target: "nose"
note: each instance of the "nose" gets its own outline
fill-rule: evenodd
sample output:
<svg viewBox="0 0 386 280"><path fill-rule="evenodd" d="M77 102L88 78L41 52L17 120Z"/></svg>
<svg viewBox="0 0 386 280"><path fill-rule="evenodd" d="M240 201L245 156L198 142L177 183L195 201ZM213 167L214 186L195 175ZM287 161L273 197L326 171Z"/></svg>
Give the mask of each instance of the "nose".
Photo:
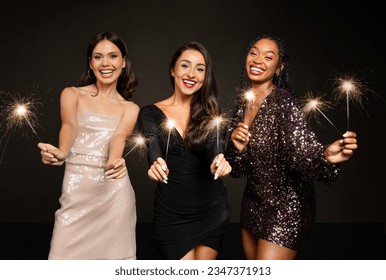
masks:
<svg viewBox="0 0 386 280"><path fill-rule="evenodd" d="M102 65L105 66L109 65L109 58L108 57L104 57L102 61Z"/></svg>
<svg viewBox="0 0 386 280"><path fill-rule="evenodd" d="M194 72L194 68L192 67L191 66L187 72L188 77L192 78L193 77L195 76Z"/></svg>

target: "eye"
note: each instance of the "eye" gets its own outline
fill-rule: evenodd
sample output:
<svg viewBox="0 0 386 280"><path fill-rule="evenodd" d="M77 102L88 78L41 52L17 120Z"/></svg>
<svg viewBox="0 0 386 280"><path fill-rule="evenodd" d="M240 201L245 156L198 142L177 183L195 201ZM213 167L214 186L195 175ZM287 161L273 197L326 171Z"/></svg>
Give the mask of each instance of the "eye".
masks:
<svg viewBox="0 0 386 280"><path fill-rule="evenodd" d="M205 68L203 67L198 67L197 70L199 72L205 72Z"/></svg>
<svg viewBox="0 0 386 280"><path fill-rule="evenodd" d="M183 63L182 62L181 67L185 69L189 68L189 65L185 63Z"/></svg>
<svg viewBox="0 0 386 280"><path fill-rule="evenodd" d="M114 59L118 57L118 55L116 54L111 54L110 57L112 59Z"/></svg>
<svg viewBox="0 0 386 280"><path fill-rule="evenodd" d="M93 56L93 59L98 60L100 60L102 57L99 55L97 54Z"/></svg>
<svg viewBox="0 0 386 280"><path fill-rule="evenodd" d="M274 58L270 56L265 56L265 59L270 61Z"/></svg>

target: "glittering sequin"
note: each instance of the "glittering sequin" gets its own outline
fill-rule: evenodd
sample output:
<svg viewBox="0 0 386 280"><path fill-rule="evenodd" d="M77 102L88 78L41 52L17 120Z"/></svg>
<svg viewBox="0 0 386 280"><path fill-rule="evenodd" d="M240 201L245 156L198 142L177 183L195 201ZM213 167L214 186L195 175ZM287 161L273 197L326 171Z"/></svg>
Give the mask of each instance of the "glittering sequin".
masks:
<svg viewBox="0 0 386 280"><path fill-rule="evenodd" d="M49 255L49 259L136 259L136 243L135 232L136 218L135 195L128 176L118 179L106 180L104 166L108 156L110 139L119 123L119 119L115 117L85 113L78 113L78 134L65 164L65 171L62 188L62 194L59 200L61 207L56 211L54 228Z"/></svg>
<svg viewBox="0 0 386 280"><path fill-rule="evenodd" d="M302 239L314 221L316 209L314 181L319 181L325 184L332 184L335 180L339 170L338 165L330 164L325 160L323 153L325 148L318 140L314 132L310 129L305 117L302 112L298 98L295 94L284 90L277 90L268 95L262 104L250 128L251 137L246 150L239 153L230 141L227 148L227 158L232 166L232 176L236 178L247 176L247 181L242 199L240 220L243 226L258 237L292 249L298 249ZM234 113L231 131L244 116L242 100L240 99Z"/></svg>

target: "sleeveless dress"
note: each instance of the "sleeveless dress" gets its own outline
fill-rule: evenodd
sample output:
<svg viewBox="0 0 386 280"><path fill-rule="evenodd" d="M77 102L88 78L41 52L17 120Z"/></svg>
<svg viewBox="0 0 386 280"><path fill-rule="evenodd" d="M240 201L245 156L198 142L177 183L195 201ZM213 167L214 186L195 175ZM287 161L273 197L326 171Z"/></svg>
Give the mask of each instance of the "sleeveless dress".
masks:
<svg viewBox="0 0 386 280"><path fill-rule="evenodd" d="M221 138L217 146L216 132L211 134L203 151L198 152L188 149L184 144L183 139L176 129L172 129L170 135L164 128L166 117L162 111L156 105L147 105L142 108L138 116L140 130L148 139L148 162L150 166L160 156L166 160L169 170L168 183L158 182L156 187L154 199L154 236L162 259L180 259L194 247L200 244L206 245L218 251L222 248L223 237L227 228L229 217L227 191L221 179L214 180L214 176L210 172L210 165L216 155L224 152L224 142Z"/></svg>
<svg viewBox="0 0 386 280"><path fill-rule="evenodd" d="M332 184L336 179L339 172L339 164L328 163L323 155L325 148L318 140L315 134L310 128L302 111L298 97L294 92L278 89L272 92L265 98L250 127L251 136L246 150L239 152L235 149L231 140L229 140L227 151L227 158L233 168L230 175L236 178L247 176L247 180L242 199L240 221L243 227L259 238L291 249L298 250L307 232L311 229L315 219L316 207L314 180L326 184ZM234 125L243 120L245 103L239 99L234 114Z"/></svg>
<svg viewBox="0 0 386 280"><path fill-rule="evenodd" d="M106 180L103 167L107 160L110 140L121 119L112 116L83 113L78 113L77 117L78 125L78 134L66 162L61 196L59 200L60 208L55 213L55 220L48 259L136 259L136 238L135 234L136 218L135 195L128 175L123 178Z"/></svg>

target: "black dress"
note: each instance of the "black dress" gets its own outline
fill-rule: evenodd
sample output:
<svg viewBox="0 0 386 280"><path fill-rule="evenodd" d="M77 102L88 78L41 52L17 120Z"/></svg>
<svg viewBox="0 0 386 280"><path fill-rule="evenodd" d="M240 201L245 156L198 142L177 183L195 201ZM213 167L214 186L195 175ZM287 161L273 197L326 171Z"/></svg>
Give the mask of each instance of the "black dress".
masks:
<svg viewBox="0 0 386 280"><path fill-rule="evenodd" d="M187 149L181 136L176 129L167 130L164 125L167 119L166 115L156 105L148 105L143 107L139 113L138 124L139 129L148 140L148 162L151 166L158 157L162 157L167 163L169 170L168 183L158 182L155 192L154 201L154 236L163 259L180 259L195 246L199 244L204 244L218 251L221 249L223 239L229 219L227 192L221 179L214 180L214 176L210 171L210 165L217 153L224 153L224 140L220 138L217 145L216 131L210 134L205 144L205 149L200 152Z"/></svg>

